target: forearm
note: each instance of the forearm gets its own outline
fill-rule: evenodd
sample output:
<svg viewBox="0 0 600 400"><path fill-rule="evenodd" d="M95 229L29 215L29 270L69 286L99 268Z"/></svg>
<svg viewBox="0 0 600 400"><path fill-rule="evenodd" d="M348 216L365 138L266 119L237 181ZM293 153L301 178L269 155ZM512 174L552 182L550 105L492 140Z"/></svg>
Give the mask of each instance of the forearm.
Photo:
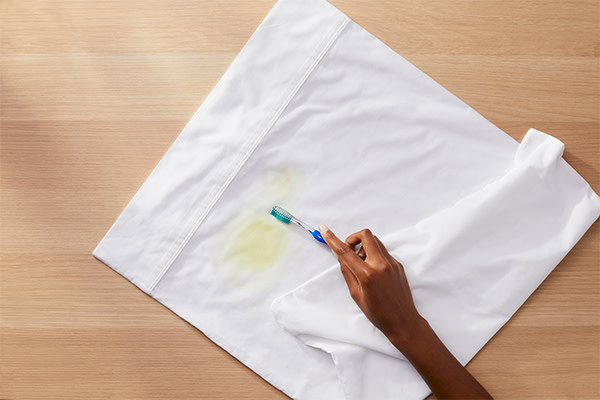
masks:
<svg viewBox="0 0 600 400"><path fill-rule="evenodd" d="M407 358L423 378L438 399L491 399L492 397L470 373L466 370L441 341L429 325L424 319L420 319L418 326L411 330L410 336L405 333L400 335L390 335L389 337L392 342Z"/></svg>

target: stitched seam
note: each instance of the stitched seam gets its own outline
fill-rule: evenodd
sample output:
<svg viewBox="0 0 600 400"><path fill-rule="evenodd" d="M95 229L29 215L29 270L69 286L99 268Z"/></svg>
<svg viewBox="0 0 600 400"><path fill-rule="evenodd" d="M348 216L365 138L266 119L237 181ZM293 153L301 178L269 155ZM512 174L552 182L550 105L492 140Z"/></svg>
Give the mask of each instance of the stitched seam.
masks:
<svg viewBox="0 0 600 400"><path fill-rule="evenodd" d="M234 169L232 172L225 172L228 176L227 180L221 184L217 183L209 193L207 197L212 198L208 205L198 210L199 215L194 217L195 223L173 253L172 250L174 243L170 246L166 254L172 253L171 255L160 269L159 273L147 290L151 294L186 246L214 206L264 138L268 134L283 112L331 47L347 26L351 19L346 18L335 30L331 36L327 35L328 39L324 46L320 43L321 50L316 56L284 100L273 116L266 125ZM243 149L250 139L251 137L244 142ZM214 195L215 190L219 190ZM222 181L221 177L218 182Z"/></svg>

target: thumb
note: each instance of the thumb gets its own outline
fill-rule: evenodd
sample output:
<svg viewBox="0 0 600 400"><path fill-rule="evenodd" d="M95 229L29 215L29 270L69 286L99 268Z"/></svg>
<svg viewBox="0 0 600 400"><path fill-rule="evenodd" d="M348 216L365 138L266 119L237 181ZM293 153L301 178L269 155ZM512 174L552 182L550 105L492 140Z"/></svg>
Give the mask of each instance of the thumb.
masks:
<svg viewBox="0 0 600 400"><path fill-rule="evenodd" d="M319 229L324 239L341 264L347 266L355 276L359 276L363 261L346 242L342 242L325 224L320 224Z"/></svg>

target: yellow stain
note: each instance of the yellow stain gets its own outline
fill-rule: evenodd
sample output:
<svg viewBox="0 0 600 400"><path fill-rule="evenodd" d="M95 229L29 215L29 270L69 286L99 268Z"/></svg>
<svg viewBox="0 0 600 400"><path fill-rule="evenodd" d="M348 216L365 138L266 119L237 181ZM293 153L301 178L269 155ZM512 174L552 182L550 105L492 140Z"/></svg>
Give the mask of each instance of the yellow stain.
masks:
<svg viewBox="0 0 600 400"><path fill-rule="evenodd" d="M225 258L234 264L241 270L247 270L258 274L263 272L274 266L286 250L289 240L284 224L276 220L271 215L259 215L245 222L240 226L236 230L229 239L228 245L224 253Z"/></svg>
<svg viewBox="0 0 600 400"><path fill-rule="evenodd" d="M212 251L212 264L220 278L231 287L250 293L263 291L280 281L287 273L298 254L300 242L289 240L294 230L269 214L270 208L276 205L293 207L294 200L302 190L303 176L291 166L267 171L248 185L244 197L240 199L240 210L230 216L215 234Z"/></svg>

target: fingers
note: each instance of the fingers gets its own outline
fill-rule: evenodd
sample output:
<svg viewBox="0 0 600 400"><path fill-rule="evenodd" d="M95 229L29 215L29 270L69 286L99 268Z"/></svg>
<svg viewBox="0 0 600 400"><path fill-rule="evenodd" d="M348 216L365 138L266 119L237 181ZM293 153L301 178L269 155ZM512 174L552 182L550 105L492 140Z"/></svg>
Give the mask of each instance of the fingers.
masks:
<svg viewBox="0 0 600 400"><path fill-rule="evenodd" d="M362 276L363 268L360 263L364 263L349 245L343 242L326 226L322 224L317 227L330 248L337 257L341 267L341 271L350 293L353 298L358 301L360 297L361 289L359 276Z"/></svg>
<svg viewBox="0 0 600 400"><path fill-rule="evenodd" d="M391 264L394 261L396 261L390 254L387 249L384 245L380 240L379 238L375 236L375 238L381 250L384 255L388 260Z"/></svg>
<svg viewBox="0 0 600 400"><path fill-rule="evenodd" d="M349 246L354 247L359 244L362 244L362 249L358 252L363 251L366 257L366 261L373 261L392 262L386 258L387 252L384 247L368 228L352 234L346 239L346 242Z"/></svg>
<svg viewBox="0 0 600 400"><path fill-rule="evenodd" d="M362 260L365 260L366 256L366 254L365 250L362 246L362 244L359 244L358 247L358 251L356 251L357 254ZM356 246L355 249L356 250Z"/></svg>
<svg viewBox="0 0 600 400"><path fill-rule="evenodd" d="M319 230L327 243L340 262L346 265L356 276L360 276L360 263L364 262L360 258L348 244L343 242L324 224L319 225Z"/></svg>
<svg viewBox="0 0 600 400"><path fill-rule="evenodd" d="M390 254L386 247L384 245L379 239L379 238L375 237L383 253L387 259L390 264L396 268L401 269L399 270L404 271L404 267L401 262L400 262Z"/></svg>
<svg viewBox="0 0 600 400"><path fill-rule="evenodd" d="M363 230L356 232L352 234L346 239L346 243L353 247L361 243L366 252L367 256L371 253L379 252L379 247L377 242L374 236L369 229L363 229Z"/></svg>

